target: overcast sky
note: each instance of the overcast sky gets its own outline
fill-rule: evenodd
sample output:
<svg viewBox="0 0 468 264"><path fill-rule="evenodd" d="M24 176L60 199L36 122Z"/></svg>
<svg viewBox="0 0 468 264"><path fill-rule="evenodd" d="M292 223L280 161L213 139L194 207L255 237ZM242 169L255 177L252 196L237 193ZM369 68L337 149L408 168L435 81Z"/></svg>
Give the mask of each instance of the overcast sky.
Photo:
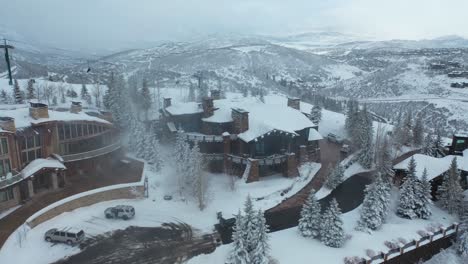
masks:
<svg viewBox="0 0 468 264"><path fill-rule="evenodd" d="M28 39L71 49L115 49L126 47L130 44L161 40L183 40L196 36L216 33L283 34L318 29L320 28L375 37L381 39L420 39L455 34L468 37L467 0L279 0L91 0L0 0L0 26L14 31Z"/></svg>

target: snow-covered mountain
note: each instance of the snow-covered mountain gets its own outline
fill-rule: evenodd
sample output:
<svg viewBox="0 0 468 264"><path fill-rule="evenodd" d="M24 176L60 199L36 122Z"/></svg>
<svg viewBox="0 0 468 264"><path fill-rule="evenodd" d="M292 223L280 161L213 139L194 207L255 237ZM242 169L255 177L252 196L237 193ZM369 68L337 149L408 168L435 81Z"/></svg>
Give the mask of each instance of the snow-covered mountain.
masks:
<svg viewBox="0 0 468 264"><path fill-rule="evenodd" d="M143 75L152 83L167 87L177 85L186 86L195 81L193 74L197 72L203 76L204 82L211 88L222 86L227 89L264 88L271 90L278 90L298 96L311 91L334 97L357 98L370 104L378 111L390 105L407 108L412 104L404 103L413 100L419 101L424 109L441 117L437 124L449 127L448 132L468 128L468 117L462 114L468 110L468 88L453 88L453 83L468 83L468 77L462 73L468 70L468 40L457 36L448 36L430 40L411 41L406 40L377 41L337 32L308 32L289 36L215 35L201 37L185 42L161 42L150 48L128 50L102 57L82 56L76 53L24 44L28 40L22 39L23 44L18 44L12 55L16 78L24 78L54 75L58 78L74 83L104 81L111 72L123 72L126 76ZM5 71L4 62L0 59L0 74ZM392 118L391 111L382 111L382 115ZM457 77L453 72L462 74Z"/></svg>

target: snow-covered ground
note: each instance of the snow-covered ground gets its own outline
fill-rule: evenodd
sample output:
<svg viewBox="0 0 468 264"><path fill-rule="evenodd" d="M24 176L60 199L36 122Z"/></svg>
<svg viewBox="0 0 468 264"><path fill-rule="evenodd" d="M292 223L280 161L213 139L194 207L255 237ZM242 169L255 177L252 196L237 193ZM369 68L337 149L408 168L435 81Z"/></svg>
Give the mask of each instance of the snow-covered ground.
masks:
<svg viewBox="0 0 468 264"><path fill-rule="evenodd" d="M277 176L263 178L258 182L247 184L238 179L235 184L235 189L231 190L230 183L231 179L225 174L209 174L209 201L207 207L202 212L198 209L196 203L190 199L184 199L178 195L176 179L172 166L168 165L159 173L155 173L148 170L144 172L149 178L150 189L149 198L140 200L118 200L100 203L62 214L29 230L22 227L15 231L8 239L0 252L0 263L32 263L39 264L52 262L69 255L79 253L79 248L59 244L54 246L44 241L43 234L51 228L59 228L72 227L84 230L87 236L94 236L118 229L123 229L129 226L155 227L168 222L184 222L203 232L211 232L217 220L216 213L220 210L225 217L230 217L240 209L249 194L254 200L254 205L258 208L265 210L274 206L286 198L294 194L304 187L317 173L322 165L315 163L310 163L300 168L301 176L294 179ZM128 221L111 220L105 219L103 213L106 208L119 204L126 204L134 206L136 211L136 217ZM173 200L169 201L164 200L163 195L173 195ZM282 191L289 189L287 193L281 196ZM255 198L265 198L256 202ZM25 251L29 254L20 254Z"/></svg>
<svg viewBox="0 0 468 264"><path fill-rule="evenodd" d="M456 219L434 206L432 206L434 214L430 220L410 220L401 218L392 213L390 213L386 222L381 229L370 234L354 230L356 223L359 218L360 207L354 210L342 215L345 231L351 238L345 244L343 248L335 248L327 247L318 240L303 238L296 227L276 232L270 234L271 256L281 263L308 264L318 260L318 263L337 264L343 263L345 257L350 257L354 256L365 257L367 248L375 252L388 250L384 244L385 241L390 241L402 238L408 241L420 237L416 232L429 227L442 225L446 226L452 224ZM188 264L215 264L224 263L231 249L231 245L223 245L211 254L198 256L190 260ZM394 194L393 200L394 202L391 212L394 212L397 198Z"/></svg>

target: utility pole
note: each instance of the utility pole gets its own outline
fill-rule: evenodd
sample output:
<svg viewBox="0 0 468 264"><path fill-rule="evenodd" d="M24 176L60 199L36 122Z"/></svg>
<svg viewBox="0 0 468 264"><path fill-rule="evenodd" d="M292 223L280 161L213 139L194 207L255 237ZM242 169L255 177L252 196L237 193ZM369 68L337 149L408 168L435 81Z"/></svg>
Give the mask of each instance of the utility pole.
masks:
<svg viewBox="0 0 468 264"><path fill-rule="evenodd" d="M11 70L10 59L8 50L10 49L14 49L14 47L10 45L7 45L7 41L8 40L4 39L4 45L0 45L0 48L4 48L5 50L5 57L8 71L9 81L9 85L13 85L12 74Z"/></svg>

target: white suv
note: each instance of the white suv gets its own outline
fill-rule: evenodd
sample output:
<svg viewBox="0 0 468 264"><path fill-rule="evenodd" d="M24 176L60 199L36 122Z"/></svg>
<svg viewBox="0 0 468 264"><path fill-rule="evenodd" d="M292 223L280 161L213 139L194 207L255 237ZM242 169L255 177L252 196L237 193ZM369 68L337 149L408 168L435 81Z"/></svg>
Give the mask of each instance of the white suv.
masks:
<svg viewBox="0 0 468 264"><path fill-rule="evenodd" d="M133 218L135 215L135 211L133 207L132 206L124 205L118 205L114 207L107 208L104 213L105 213L106 218L110 219L113 218L122 218L120 219L127 220Z"/></svg>
<svg viewBox="0 0 468 264"><path fill-rule="evenodd" d="M55 228L49 230L45 233L44 238L47 242L58 242L65 243L69 245L72 245L81 243L85 238L85 234L83 230L76 230L71 228L59 230Z"/></svg>

